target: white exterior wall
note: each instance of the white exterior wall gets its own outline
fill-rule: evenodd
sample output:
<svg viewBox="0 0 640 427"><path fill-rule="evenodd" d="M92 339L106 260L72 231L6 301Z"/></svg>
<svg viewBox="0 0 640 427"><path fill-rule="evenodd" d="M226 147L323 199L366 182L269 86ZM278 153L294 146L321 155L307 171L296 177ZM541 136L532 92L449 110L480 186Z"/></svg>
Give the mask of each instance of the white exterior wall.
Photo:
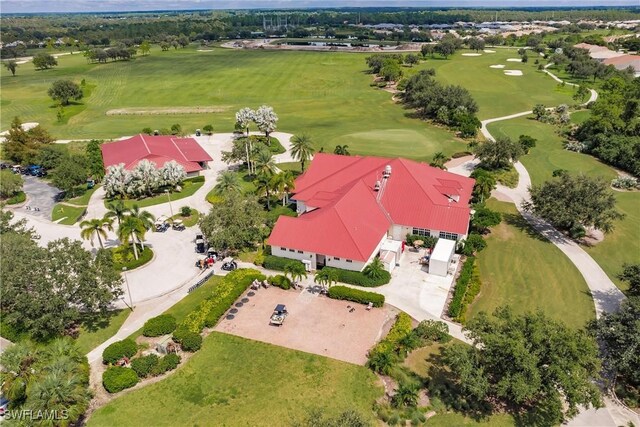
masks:
<svg viewBox="0 0 640 427"><path fill-rule="evenodd" d="M326 266L338 268L348 270L358 271L362 271L366 265L364 262L360 261L352 260L352 262L347 262L345 258L340 258L340 260L334 260L334 256L330 256L326 255Z"/></svg>
<svg viewBox="0 0 640 427"><path fill-rule="evenodd" d="M407 234L412 234L414 227L410 226L398 225L392 225L389 232L393 239L396 240L405 241ZM439 238L440 230L430 230L430 234L432 237ZM467 235L458 234L458 240L462 240L466 239ZM420 228L419 226L415 228Z"/></svg>
<svg viewBox="0 0 640 427"><path fill-rule="evenodd" d="M280 257L298 260L302 261L303 260L309 260L312 264L312 268L315 268L316 262L316 258L314 253L303 251L300 254L296 248L293 252L287 250L282 250L281 247L272 246L271 251L272 255Z"/></svg>

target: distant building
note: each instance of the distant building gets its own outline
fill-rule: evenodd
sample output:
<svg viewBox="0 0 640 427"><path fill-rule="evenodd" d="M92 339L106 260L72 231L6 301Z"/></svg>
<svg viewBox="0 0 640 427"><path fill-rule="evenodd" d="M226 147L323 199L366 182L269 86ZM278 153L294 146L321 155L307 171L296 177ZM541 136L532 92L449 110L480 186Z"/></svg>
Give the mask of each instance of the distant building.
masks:
<svg viewBox="0 0 640 427"><path fill-rule="evenodd" d="M110 166L123 164L127 170L133 169L141 160L145 159L154 162L159 169L166 163L173 160L183 166L188 176L197 176L201 170L206 169L208 162L213 160L209 154L192 138L183 138L175 136L153 136L140 134L127 139L103 144L101 148L105 170Z"/></svg>
<svg viewBox="0 0 640 427"><path fill-rule="evenodd" d="M407 234L436 237L456 241L467 237L470 217L470 201L474 180L432 167L426 164L400 158L395 159L374 157L346 156L318 153L306 172L296 180L294 200L296 200L298 217L279 216L268 241L273 255L302 261L312 270L326 266L360 271L379 254L390 271L400 259L402 244Z"/></svg>
<svg viewBox="0 0 640 427"><path fill-rule="evenodd" d="M622 55L620 56L614 57L603 60L603 64L613 66L619 70L625 70L629 68L633 69L635 77L640 77L640 55Z"/></svg>

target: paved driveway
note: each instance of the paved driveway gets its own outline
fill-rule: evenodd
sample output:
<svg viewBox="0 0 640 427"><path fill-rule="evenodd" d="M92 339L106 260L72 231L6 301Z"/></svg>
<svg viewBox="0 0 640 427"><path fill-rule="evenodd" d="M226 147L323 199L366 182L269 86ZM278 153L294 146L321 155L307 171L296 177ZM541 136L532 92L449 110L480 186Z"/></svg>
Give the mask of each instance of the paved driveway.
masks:
<svg viewBox="0 0 640 427"><path fill-rule="evenodd" d="M25 181L24 186L24 191L28 198L25 207L21 208L25 212L30 215L48 219L50 220L52 211L55 204L55 196L61 192L58 188L54 187L41 179L31 176L23 176ZM26 206L29 206L33 209L27 211ZM33 210L35 207L39 208L39 211Z"/></svg>
<svg viewBox="0 0 640 427"><path fill-rule="evenodd" d="M365 365L367 351L381 338L386 324L394 319L396 311L388 308L377 308L367 311L365 306L344 301L333 300L308 291L283 290L272 287L256 291L254 296L248 298L249 301L239 308L232 320L225 318L214 328L218 331L320 355L360 365ZM268 324L274 308L277 304L285 304L289 313L283 325L279 327ZM349 306L357 308L353 312L349 312Z"/></svg>

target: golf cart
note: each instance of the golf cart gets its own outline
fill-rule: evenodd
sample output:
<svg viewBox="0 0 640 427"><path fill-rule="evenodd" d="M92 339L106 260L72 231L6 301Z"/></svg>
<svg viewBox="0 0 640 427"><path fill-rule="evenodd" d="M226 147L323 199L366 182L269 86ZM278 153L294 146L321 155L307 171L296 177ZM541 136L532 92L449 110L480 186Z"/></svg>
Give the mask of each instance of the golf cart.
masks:
<svg viewBox="0 0 640 427"><path fill-rule="evenodd" d="M212 248L210 246L207 251L207 256L208 258L212 258L214 261L218 259L219 257L219 253Z"/></svg>
<svg viewBox="0 0 640 427"><path fill-rule="evenodd" d="M227 257L222 261L223 263L221 267L222 270L228 271L232 271L236 269L238 267L236 262L231 257Z"/></svg>
<svg viewBox="0 0 640 427"><path fill-rule="evenodd" d="M173 220L173 224L172 227L174 230L181 231L185 230L186 227L185 226L182 221L183 220L177 219L175 220Z"/></svg>
<svg viewBox="0 0 640 427"><path fill-rule="evenodd" d="M169 224L168 219L166 216L161 216L156 219L155 224L155 231L158 232L164 232L169 228Z"/></svg>
<svg viewBox="0 0 640 427"><path fill-rule="evenodd" d="M199 137L200 135L201 137L201 131L200 129L196 129L195 134L195 135Z"/></svg>
<svg viewBox="0 0 640 427"><path fill-rule="evenodd" d="M196 252L199 253L204 253L205 251L205 243L204 238L202 234L197 234L196 237L195 241L196 245Z"/></svg>
<svg viewBox="0 0 640 427"><path fill-rule="evenodd" d="M270 324L278 326L282 326L286 317L288 314L287 310L285 305L281 304L278 304L275 308L273 313L270 318Z"/></svg>

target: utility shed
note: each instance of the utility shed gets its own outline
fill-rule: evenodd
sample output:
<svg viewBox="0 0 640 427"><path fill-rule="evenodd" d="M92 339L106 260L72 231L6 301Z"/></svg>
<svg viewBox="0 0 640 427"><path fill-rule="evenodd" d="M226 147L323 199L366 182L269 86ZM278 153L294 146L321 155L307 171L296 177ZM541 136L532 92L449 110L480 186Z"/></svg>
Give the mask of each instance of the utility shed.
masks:
<svg viewBox="0 0 640 427"><path fill-rule="evenodd" d="M449 266L452 258L455 252L456 241L442 238L439 238L429 260L429 273L443 277L447 276Z"/></svg>

